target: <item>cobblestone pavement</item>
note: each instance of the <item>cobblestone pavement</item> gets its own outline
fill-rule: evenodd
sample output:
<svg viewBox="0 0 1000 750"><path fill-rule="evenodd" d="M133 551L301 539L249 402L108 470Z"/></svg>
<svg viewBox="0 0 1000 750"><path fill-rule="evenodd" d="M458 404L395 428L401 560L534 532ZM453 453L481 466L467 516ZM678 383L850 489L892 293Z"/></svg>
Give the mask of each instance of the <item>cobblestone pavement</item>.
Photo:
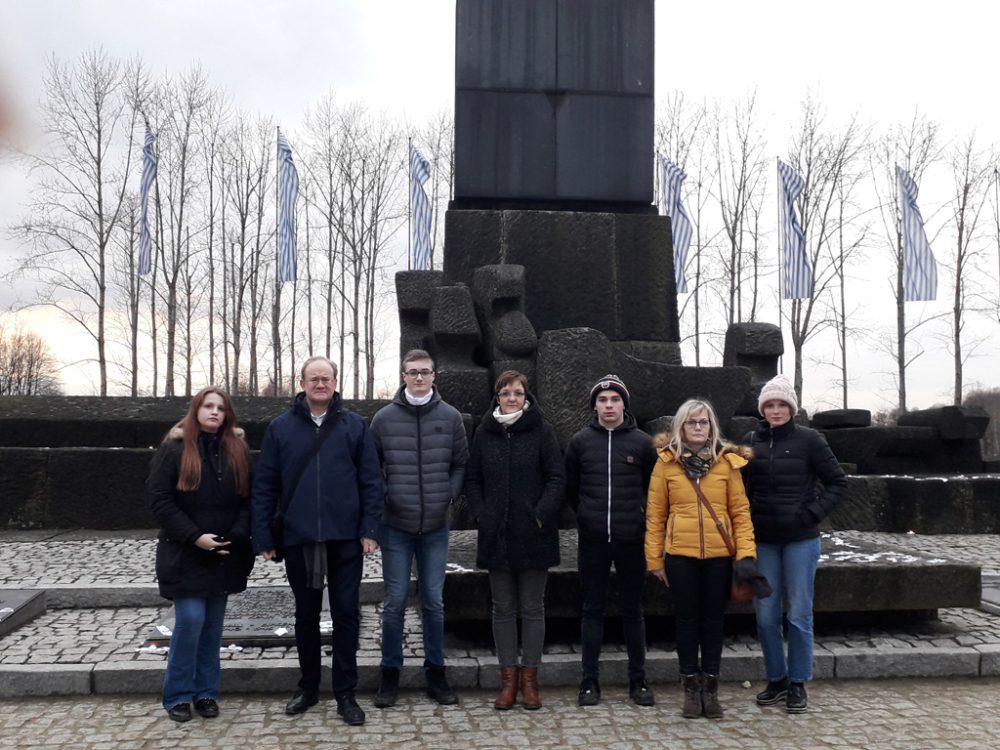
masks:
<svg viewBox="0 0 1000 750"><path fill-rule="evenodd" d="M155 530L122 531L4 531L0 532L0 588L40 588L62 585L154 585ZM844 539L896 546L905 549L934 554L982 566L984 574L1000 574L1000 535L924 535L850 531L838 531L835 535ZM285 583L284 566L258 562L251 576L250 585L275 585ZM364 577L369 580L381 580L381 558L377 553L365 559Z"/></svg>
<svg viewBox="0 0 1000 750"><path fill-rule="evenodd" d="M433 706L420 692L404 691L396 708L383 711L372 708L367 695L360 700L369 717L365 727L347 727L338 719L334 703L325 700L304 715L289 718L283 714L283 696L222 696L220 718L177 724L167 719L154 697L94 697L13 700L0 703L0 748L32 749L66 746L83 750L175 748L244 749L391 747L410 748L584 748L607 749L660 748L786 750L790 749L959 750L1000 747L1000 720L995 709L1000 680L979 678L970 680L838 681L811 685L809 712L791 717L778 707L760 708L753 704L753 690L726 683L719 692L727 714L722 721L686 720L679 717L680 690L659 689L657 707L643 709L630 704L623 688L607 689L599 707L577 708L575 690L564 688L543 690L544 709L531 713L518 709L500 713L492 708L493 693L479 690L462 692L460 707Z"/></svg>

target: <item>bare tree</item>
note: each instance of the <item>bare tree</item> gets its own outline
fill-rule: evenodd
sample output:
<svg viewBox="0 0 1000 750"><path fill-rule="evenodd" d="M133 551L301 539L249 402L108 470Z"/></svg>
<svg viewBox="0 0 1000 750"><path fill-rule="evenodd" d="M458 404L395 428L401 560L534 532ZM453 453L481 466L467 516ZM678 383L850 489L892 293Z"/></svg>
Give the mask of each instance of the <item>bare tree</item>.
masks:
<svg viewBox="0 0 1000 750"><path fill-rule="evenodd" d="M36 181L28 218L12 228L14 236L31 249L20 261L16 272L37 278L41 292L39 304L54 307L82 328L96 344L101 396L108 393L107 313L111 239L121 218L134 156L135 110L128 106L128 80L143 76L139 62L123 66L100 50L87 52L72 67L54 58L49 59L42 104L42 128L47 140L42 151L25 156Z"/></svg>
<svg viewBox="0 0 1000 750"><path fill-rule="evenodd" d="M711 149L710 133L706 125L709 113L704 103L691 105L680 92L671 92L658 109L656 129L656 152L667 157L688 175L683 186L685 205L692 223L692 239L685 266L681 271L687 280L689 293L678 310L679 320L684 323L689 306L693 317L692 334L696 367L701 365L701 336L703 328L701 307L709 277L707 273L708 255L706 251L714 237L707 229L706 208L712 196L711 187L717 176L718 163ZM658 181L661 173L658 168L655 172Z"/></svg>
<svg viewBox="0 0 1000 750"><path fill-rule="evenodd" d="M952 304L951 346L954 366L954 380L953 401L956 406L962 403L964 365L982 339L969 343L963 339L971 296L975 295L980 285L972 280L985 270L979 266L985 254L985 247L979 234L981 214L987 202L995 169L994 156L979 149L974 131L951 149L950 163L954 184L953 212L955 240L952 262L954 273Z"/></svg>
<svg viewBox="0 0 1000 750"><path fill-rule="evenodd" d="M844 216L838 209L838 199L843 193L843 186L851 179L848 175L861 155L865 144L864 135L855 118L851 119L841 131L836 132L825 125L825 112L812 96L807 96L802 106L802 120L794 134L789 153L790 164L802 175L805 185L798 202L810 268L812 295L806 298L792 300L788 317L794 356L794 385L797 396L801 401L803 382L803 349L808 341L835 321L823 315L825 309L822 303L838 280L842 280L842 268L858 248L858 243L846 246L836 241L843 228L837 224Z"/></svg>
<svg viewBox="0 0 1000 750"><path fill-rule="evenodd" d="M756 97L755 91L743 102L737 103L729 113L724 113L717 107L713 125L717 163L716 177L718 185L717 195L727 243L720 258L729 282L723 302L728 324L743 320L744 265L749 262L753 270L749 292L754 310L758 296L757 275L759 239L757 222L763 198L764 178L764 165L763 152L765 144L758 121Z"/></svg>
<svg viewBox="0 0 1000 750"><path fill-rule="evenodd" d="M21 326L10 332L0 325L0 396L58 395L61 391L56 374L55 361L47 344L43 338L32 332L25 331Z"/></svg>
<svg viewBox="0 0 1000 750"><path fill-rule="evenodd" d="M905 314L904 264L901 214L898 205L895 167L899 165L906 169L912 178L918 183L929 165L939 158L941 151L939 125L916 112L910 122L897 124L873 146L873 168L874 186L879 199L878 203L887 242L895 262L896 338L892 355L895 362L898 393L898 408L901 414L907 410L906 391L906 369L924 351L919 346L915 354L906 355L907 337L929 319L922 317L908 327Z"/></svg>

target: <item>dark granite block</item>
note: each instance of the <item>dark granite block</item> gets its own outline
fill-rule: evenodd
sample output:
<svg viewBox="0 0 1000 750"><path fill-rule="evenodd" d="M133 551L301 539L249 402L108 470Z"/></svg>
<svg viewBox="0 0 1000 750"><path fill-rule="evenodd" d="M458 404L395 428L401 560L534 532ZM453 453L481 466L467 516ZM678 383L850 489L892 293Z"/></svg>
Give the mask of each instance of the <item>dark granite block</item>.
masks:
<svg viewBox="0 0 1000 750"><path fill-rule="evenodd" d="M434 292L430 318L430 328L439 347L443 336L450 339L459 338L476 343L482 338L470 291L465 285L458 285L437 287ZM445 356L443 352L437 352L439 357Z"/></svg>
<svg viewBox="0 0 1000 750"><path fill-rule="evenodd" d="M460 282L475 286L474 275L480 267L504 263L508 260L502 256L501 237L502 212L495 210L448 210L445 215L444 272L449 283Z"/></svg>
<svg viewBox="0 0 1000 750"><path fill-rule="evenodd" d="M676 304L666 304L666 300L676 300L672 242L669 218L651 215L615 214L614 242L617 265L615 282L619 304L619 335L610 337L637 341L633 355L641 358L654 341L680 341ZM656 361L668 361L657 357L651 357Z"/></svg>
<svg viewBox="0 0 1000 750"><path fill-rule="evenodd" d="M897 422L899 426L910 426L931 427L936 428L942 440L980 440L986 432L990 417L981 406L945 406L930 409L913 411L899 415Z"/></svg>
<svg viewBox="0 0 1000 750"><path fill-rule="evenodd" d="M155 528L157 524L152 514L144 488L153 452L143 449L125 449L110 451L98 448L53 449L49 464L47 525L57 527L104 528Z"/></svg>
<svg viewBox="0 0 1000 750"><path fill-rule="evenodd" d="M652 97L608 96L566 93L556 108L556 171L555 196L565 199L632 202L649 205L653 200L653 170L649 167L653 160L654 108Z"/></svg>
<svg viewBox="0 0 1000 750"><path fill-rule="evenodd" d="M397 306L401 312L427 312L431 309L434 292L436 288L444 285L444 271L398 271L395 276Z"/></svg>
<svg viewBox="0 0 1000 750"><path fill-rule="evenodd" d="M558 0L558 88L571 91L606 92L621 94L638 94L652 97L654 77L654 4L648 0Z"/></svg>
<svg viewBox="0 0 1000 750"><path fill-rule="evenodd" d="M0 639L46 612L46 595L45 591L23 590L0 590Z"/></svg>
<svg viewBox="0 0 1000 750"><path fill-rule="evenodd" d="M459 89L456 93L455 128L455 199L468 198L544 199L560 197L556 185L557 164L556 133L552 102L547 94L536 92L502 93Z"/></svg>
<svg viewBox="0 0 1000 750"><path fill-rule="evenodd" d="M557 25L556 0L460 0L456 6L456 66L455 85L459 88L486 88L543 90L556 88L556 41Z"/></svg>
<svg viewBox="0 0 1000 750"><path fill-rule="evenodd" d="M871 411L863 409L837 409L813 413L811 425L819 429L838 429L852 427L871 427Z"/></svg>

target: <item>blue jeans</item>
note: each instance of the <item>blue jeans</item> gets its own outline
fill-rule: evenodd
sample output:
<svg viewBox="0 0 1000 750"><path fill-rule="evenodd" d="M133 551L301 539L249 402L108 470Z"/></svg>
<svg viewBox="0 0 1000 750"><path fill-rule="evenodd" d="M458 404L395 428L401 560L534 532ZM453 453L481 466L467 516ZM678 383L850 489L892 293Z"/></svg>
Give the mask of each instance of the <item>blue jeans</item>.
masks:
<svg viewBox="0 0 1000 750"><path fill-rule="evenodd" d="M221 674L220 663L220 650L227 599L227 594L209 597L179 597L174 600L175 621L171 638L163 689L163 707L168 710L181 703L190 703L205 698L217 699L219 695Z"/></svg>
<svg viewBox="0 0 1000 750"><path fill-rule="evenodd" d="M405 613L412 563L416 558L418 589L422 611L422 625L425 666L443 667L444 610L443 591L448 554L449 532L447 527L423 534L412 534L383 524L380 533L384 587L384 603L382 621L382 668L401 668L403 663L402 645Z"/></svg>
<svg viewBox="0 0 1000 750"><path fill-rule="evenodd" d="M764 656L766 674L768 681L779 681L786 677L793 682L805 682L812 678L813 654L813 608L814 580L820 554L820 538L816 538L780 545L757 542L757 568L767 579L773 591L771 597L754 599L758 636ZM788 657L786 662L783 639L782 606L785 595L788 601Z"/></svg>

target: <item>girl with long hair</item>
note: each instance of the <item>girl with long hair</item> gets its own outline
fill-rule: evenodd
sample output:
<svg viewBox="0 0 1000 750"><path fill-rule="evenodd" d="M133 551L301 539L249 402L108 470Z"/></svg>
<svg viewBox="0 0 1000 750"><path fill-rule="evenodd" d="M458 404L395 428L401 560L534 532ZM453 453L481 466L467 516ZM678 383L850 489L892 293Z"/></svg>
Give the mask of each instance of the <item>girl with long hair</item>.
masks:
<svg viewBox="0 0 1000 750"><path fill-rule="evenodd" d="M185 416L168 432L152 460L148 484L153 512L160 525L156 555L156 573L161 596L174 602L175 620L171 638L162 701L170 719L181 722L192 719L192 709L205 719L217 716L221 672L219 652L228 595L244 591L254 562L250 543L249 452L229 396L219 388L205 388L193 398Z"/></svg>

